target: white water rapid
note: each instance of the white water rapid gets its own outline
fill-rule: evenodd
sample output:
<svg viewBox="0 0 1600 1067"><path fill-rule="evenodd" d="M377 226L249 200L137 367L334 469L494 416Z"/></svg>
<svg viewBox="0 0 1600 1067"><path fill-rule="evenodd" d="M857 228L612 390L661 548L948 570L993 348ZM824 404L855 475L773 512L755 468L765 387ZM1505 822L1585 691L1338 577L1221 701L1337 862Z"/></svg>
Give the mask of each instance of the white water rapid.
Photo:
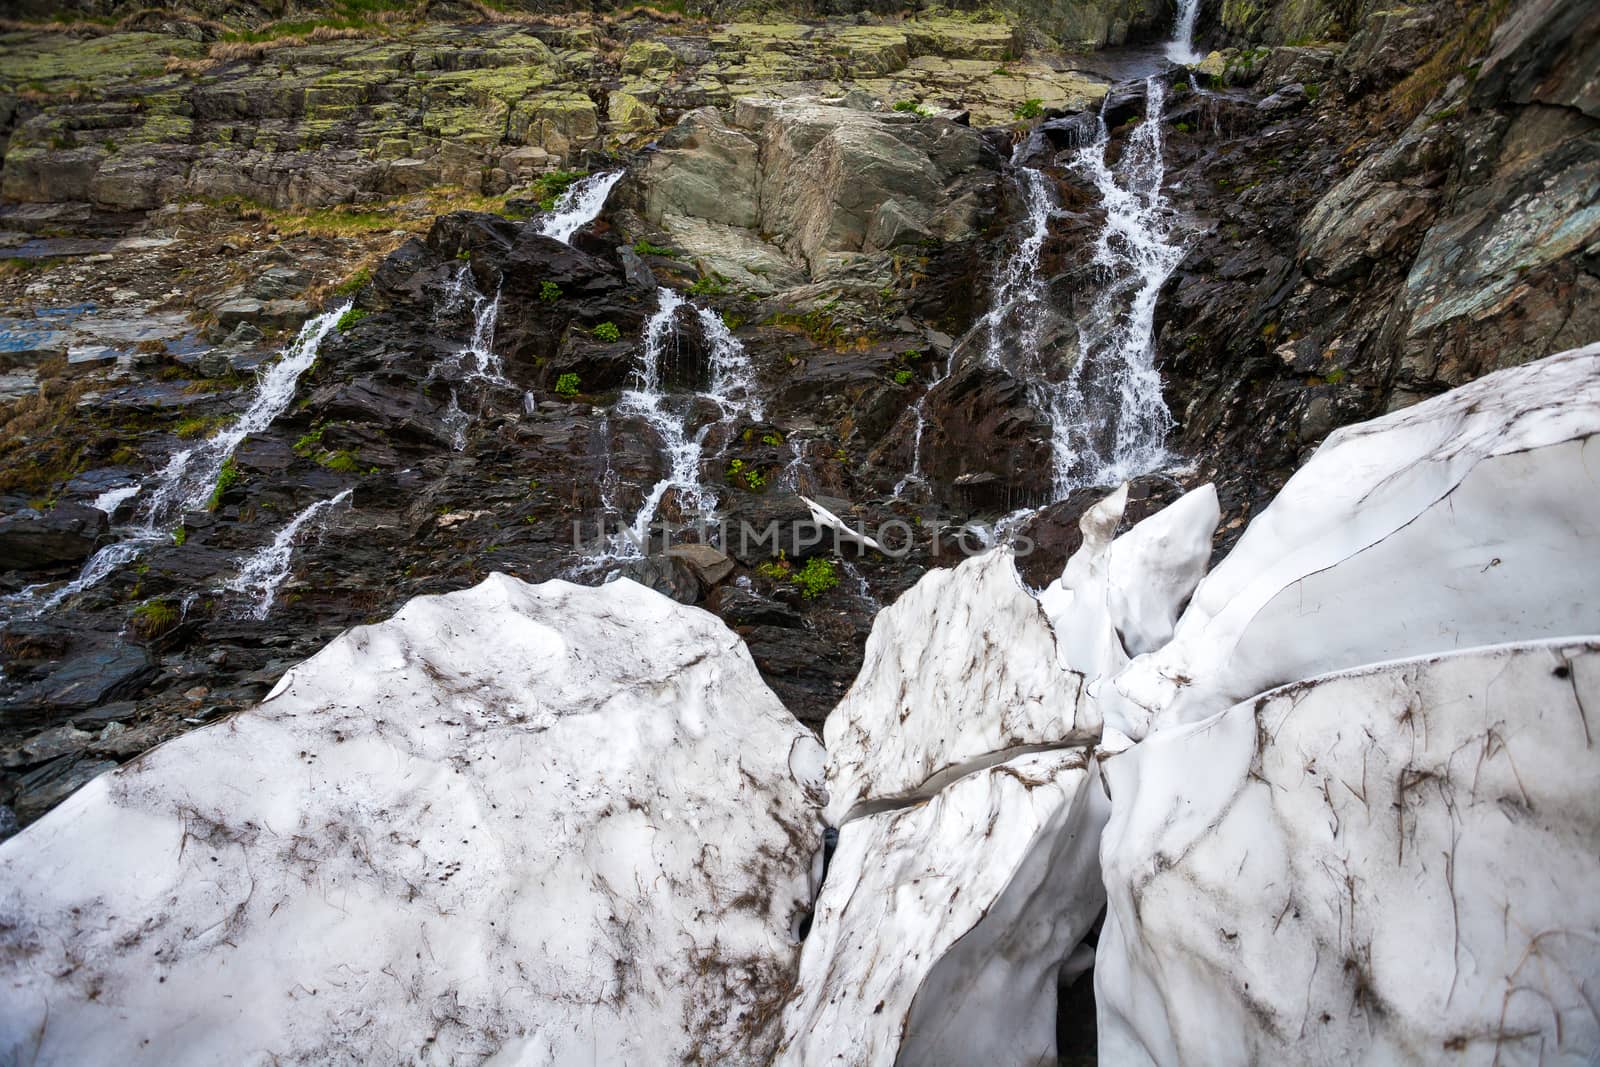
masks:
<svg viewBox="0 0 1600 1067"><path fill-rule="evenodd" d="M288 578L296 540L308 523L317 520L350 497L352 490L346 489L332 498L311 504L296 515L276 534L272 542L251 555L241 558L239 573L223 587L228 590L245 594L248 606L241 612L244 616L258 621L266 619L274 603L279 589Z"/></svg>
<svg viewBox="0 0 1600 1067"><path fill-rule="evenodd" d="M540 232L567 244L575 232L598 217L612 188L623 177L623 172L619 170L590 176L573 183L556 202L553 212L541 225Z"/></svg>

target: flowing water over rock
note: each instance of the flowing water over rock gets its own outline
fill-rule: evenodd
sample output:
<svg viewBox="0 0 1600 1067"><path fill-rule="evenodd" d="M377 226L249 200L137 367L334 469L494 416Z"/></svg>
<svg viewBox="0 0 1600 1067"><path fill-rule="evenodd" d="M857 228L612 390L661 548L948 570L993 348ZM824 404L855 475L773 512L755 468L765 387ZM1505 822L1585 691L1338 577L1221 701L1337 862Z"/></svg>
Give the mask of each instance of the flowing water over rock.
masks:
<svg viewBox="0 0 1600 1067"><path fill-rule="evenodd" d="M1081 149L1073 165L1093 182L1100 195L1107 219L1096 244L1094 264L1102 285L1089 313L1078 321L1080 356L1062 387L1051 390L1049 411L1053 428L1054 496L1059 499L1081 486L1110 485L1156 470L1169 459L1164 442L1173 421L1163 398L1161 378L1155 364L1154 314L1160 289L1182 258L1185 250L1174 234L1174 211L1163 194L1162 125L1165 89L1158 76L1145 81L1146 111L1114 167L1106 161L1109 133L1102 113L1097 140Z"/></svg>
<svg viewBox="0 0 1600 1067"><path fill-rule="evenodd" d="M1167 56L1175 62L1187 64L1198 62L1204 57L1194 50L1193 39L1202 0L1178 0L1178 7L1175 21L1173 41L1168 45Z"/></svg>
<svg viewBox="0 0 1600 1067"><path fill-rule="evenodd" d="M280 587L288 578L295 544L303 529L314 520L327 521L322 517L350 497L353 490L347 489L329 499L313 503L297 514L275 535L273 541L255 553L243 559L238 574L224 586L228 590L245 594L250 604L243 613L247 618L264 621L270 612Z"/></svg>
<svg viewBox="0 0 1600 1067"><path fill-rule="evenodd" d="M594 175L577 181L564 192L555 205L554 212L542 225L540 232L568 244L576 231L597 218L612 188L622 178L624 171L618 170Z"/></svg>
<svg viewBox="0 0 1600 1067"><path fill-rule="evenodd" d="M710 525L716 521L717 490L701 481L701 467L705 439L714 426L728 424L739 418L761 418L764 409L755 391L753 371L744 349L717 313L688 304L676 291L662 287L658 292L658 309L646 322L632 385L621 394L614 409L616 415L642 419L656 435L669 470L651 486L625 528L607 539L607 548L598 559L603 562L639 558L663 504L672 493L681 519ZM680 310L687 306L694 311L703 340L708 381L704 389L691 392L670 390L668 371L681 371ZM697 402L709 402L720 413L718 418L691 430ZM615 510L615 475L609 471L602 502L608 513Z"/></svg>
<svg viewBox="0 0 1600 1067"><path fill-rule="evenodd" d="M501 299L499 288L492 297L481 292L475 285L469 265L463 265L449 283L435 313L435 322L458 315L470 308L472 325L468 342L435 365L427 380L448 382L449 399L443 422L451 437L452 447L457 451L465 450L468 430L474 417L460 406L460 388L462 384L493 385L510 385L504 375L503 363L493 350Z"/></svg>
<svg viewBox="0 0 1600 1067"><path fill-rule="evenodd" d="M332 331L350 305L343 303L307 321L279 360L259 376L253 399L242 415L196 448L176 453L161 474L153 492L141 502L138 512L139 522L148 527L166 527L185 511L203 507L215 487L219 472L241 442L250 435L265 430L288 408L300 377L315 363L322 341Z"/></svg>
<svg viewBox="0 0 1600 1067"><path fill-rule="evenodd" d="M132 485L119 487L105 491L95 498L91 505L109 515L113 515L119 506L125 501L137 495L142 489L142 483L136 483Z"/></svg>
<svg viewBox="0 0 1600 1067"><path fill-rule="evenodd" d="M227 461L244 438L267 429L290 405L299 379L315 362L322 342L350 305L343 303L307 321L279 359L260 375L250 403L239 417L197 447L176 451L156 477L151 492L140 499L133 521L115 531L120 539L101 548L85 562L76 578L44 595L45 584L31 586L0 600L0 616L29 618L52 611L72 597L92 587L137 558L149 547L171 538L171 529L185 513L205 506ZM143 483L130 490L119 489L102 494L93 505L108 512L143 490Z"/></svg>

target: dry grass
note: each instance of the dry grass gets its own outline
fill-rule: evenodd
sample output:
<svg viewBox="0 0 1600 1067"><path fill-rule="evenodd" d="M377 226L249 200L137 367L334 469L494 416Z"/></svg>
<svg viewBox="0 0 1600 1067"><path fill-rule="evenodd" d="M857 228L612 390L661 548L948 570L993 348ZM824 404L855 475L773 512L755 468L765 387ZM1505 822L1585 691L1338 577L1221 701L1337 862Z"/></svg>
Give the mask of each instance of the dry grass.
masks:
<svg viewBox="0 0 1600 1067"><path fill-rule="evenodd" d="M46 495L79 472L84 448L83 434L68 431L78 401L94 387L93 381L66 378L67 364L65 357L56 357L40 365L38 392L0 407L0 491Z"/></svg>
<svg viewBox="0 0 1600 1067"><path fill-rule="evenodd" d="M20 32L45 33L89 38L106 36L115 33L158 29L162 26L176 23L198 27L206 36L217 37L230 31L223 23L197 16L150 7L142 9L116 20L97 20L80 17L43 21L0 18L0 32Z"/></svg>
<svg viewBox="0 0 1600 1067"><path fill-rule="evenodd" d="M1456 75L1469 72L1470 65L1486 53L1494 32L1508 13L1511 0L1456 0L1458 29L1422 64L1389 93L1389 109L1407 124L1416 118Z"/></svg>

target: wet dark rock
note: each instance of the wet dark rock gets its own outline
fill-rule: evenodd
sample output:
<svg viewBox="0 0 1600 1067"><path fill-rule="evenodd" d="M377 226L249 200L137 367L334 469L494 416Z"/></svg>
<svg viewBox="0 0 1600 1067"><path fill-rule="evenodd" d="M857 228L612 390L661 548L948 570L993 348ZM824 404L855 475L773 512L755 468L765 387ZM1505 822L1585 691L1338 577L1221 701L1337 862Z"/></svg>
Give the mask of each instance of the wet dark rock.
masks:
<svg viewBox="0 0 1600 1067"><path fill-rule="evenodd" d="M722 507L727 531L725 545L728 554L748 567L778 557L780 553L798 561L823 551L829 544L828 539L819 537L816 542L808 543L814 535L811 510L797 494L775 491L757 494L735 490Z"/></svg>
<svg viewBox="0 0 1600 1067"><path fill-rule="evenodd" d="M115 769L118 765L115 761L63 756L21 777L17 782L10 805L19 823L25 826L99 775Z"/></svg>
<svg viewBox="0 0 1600 1067"><path fill-rule="evenodd" d="M621 567L621 575L684 604L695 604L701 599L702 587L694 569L685 561L668 555L660 555L632 561Z"/></svg>
<svg viewBox="0 0 1600 1067"><path fill-rule="evenodd" d="M61 503L46 511L22 510L0 518L0 570L37 570L80 564L97 550L109 537L109 523L105 513L90 506L73 503Z"/></svg>
<svg viewBox="0 0 1600 1067"><path fill-rule="evenodd" d="M1006 510L1047 499L1052 484L1051 429L1047 419L1031 405L1026 383L976 357L959 367L930 391L926 401L926 422L921 446L924 471L937 482L951 487L946 497L966 507ZM911 457L907 448L902 469L909 469Z"/></svg>
<svg viewBox="0 0 1600 1067"><path fill-rule="evenodd" d="M784 629L801 629L805 623L802 615L791 607L746 589L735 586L724 586L716 591L707 603L707 607L722 618L729 626L740 632L756 627L766 627Z"/></svg>
<svg viewBox="0 0 1600 1067"><path fill-rule="evenodd" d="M714 547L704 544L683 544L673 546L667 550L666 555L687 565L699 580L704 588L709 589L726 580L734 572L735 564L731 558Z"/></svg>
<svg viewBox="0 0 1600 1067"><path fill-rule="evenodd" d="M59 661L48 666L36 680L25 682L8 701L5 723L12 728L46 724L50 718L79 709L86 709L111 700L136 696L155 676L157 669L143 648L118 641L115 634L83 634L72 640Z"/></svg>

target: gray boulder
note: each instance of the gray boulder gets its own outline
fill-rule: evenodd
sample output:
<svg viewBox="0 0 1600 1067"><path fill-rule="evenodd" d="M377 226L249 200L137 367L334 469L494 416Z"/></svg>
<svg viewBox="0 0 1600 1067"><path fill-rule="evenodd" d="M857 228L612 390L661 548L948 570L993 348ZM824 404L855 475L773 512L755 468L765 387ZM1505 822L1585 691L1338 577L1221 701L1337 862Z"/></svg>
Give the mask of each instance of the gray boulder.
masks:
<svg viewBox="0 0 1600 1067"><path fill-rule="evenodd" d="M98 509L77 503L63 503L46 512L24 510L0 518L0 570L35 570L81 563L105 542L109 534L108 517Z"/></svg>

